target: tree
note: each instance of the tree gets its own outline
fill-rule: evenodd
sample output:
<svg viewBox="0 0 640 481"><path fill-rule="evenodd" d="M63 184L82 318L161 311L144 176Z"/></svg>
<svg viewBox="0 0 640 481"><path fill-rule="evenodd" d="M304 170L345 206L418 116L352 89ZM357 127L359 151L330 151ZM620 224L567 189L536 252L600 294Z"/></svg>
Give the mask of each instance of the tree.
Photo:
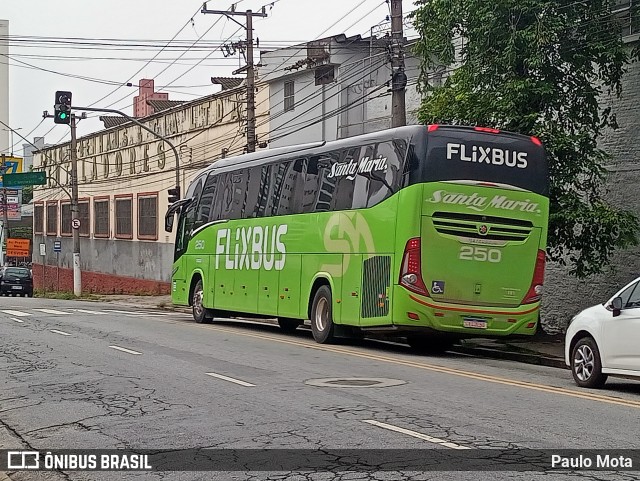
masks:
<svg viewBox="0 0 640 481"><path fill-rule="evenodd" d="M547 254L550 260L569 266L572 274L582 277L602 271L616 249L637 245L638 218L631 212L614 208L603 199L606 176L605 163L610 157L597 143L605 129L617 129L615 114L605 100L620 96L626 64L638 57L638 49L631 50L622 43L620 19L612 13L612 0L417 0L414 21L420 37L415 48L422 61L420 87L425 97L417 116L422 122L482 125L538 136L543 142L548 154L551 180L549 237ZM439 69L449 75L443 85L434 85L433 72Z"/></svg>

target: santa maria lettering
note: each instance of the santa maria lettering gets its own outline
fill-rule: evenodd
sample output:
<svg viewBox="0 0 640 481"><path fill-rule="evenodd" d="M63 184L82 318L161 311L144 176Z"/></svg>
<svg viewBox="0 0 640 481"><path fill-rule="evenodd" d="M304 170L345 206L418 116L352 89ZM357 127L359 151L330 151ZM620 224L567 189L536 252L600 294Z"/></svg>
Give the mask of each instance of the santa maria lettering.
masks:
<svg viewBox="0 0 640 481"><path fill-rule="evenodd" d="M541 212L538 203L532 202L528 199L520 200L513 200L504 195L496 195L491 198L479 195L476 193L467 194L442 190L437 190L432 193L432 197L426 200L426 202L433 203L439 203L457 205L462 205L472 210L482 212L489 208L494 208L504 210L516 211L540 214Z"/></svg>
<svg viewBox="0 0 640 481"><path fill-rule="evenodd" d="M335 163L331 165L331 170L326 178L345 177L349 180L354 180L356 175L359 174L375 172L386 172L387 168L387 158L381 156L372 160L370 157L364 157L358 162L353 159L349 159L349 162L345 162Z"/></svg>
<svg viewBox="0 0 640 481"><path fill-rule="evenodd" d="M284 268L286 260L286 247L282 238L288 231L288 225L241 227L234 229L218 229L216 236L216 253L215 268L219 270L222 266L228 270L258 270L262 268L268 271L274 269L279 271Z"/></svg>

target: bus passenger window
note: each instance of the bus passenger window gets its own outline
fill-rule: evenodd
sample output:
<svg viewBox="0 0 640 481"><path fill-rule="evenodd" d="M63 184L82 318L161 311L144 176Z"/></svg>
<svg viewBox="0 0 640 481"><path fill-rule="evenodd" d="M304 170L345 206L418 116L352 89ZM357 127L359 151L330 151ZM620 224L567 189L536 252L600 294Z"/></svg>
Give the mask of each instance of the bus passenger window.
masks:
<svg viewBox="0 0 640 481"><path fill-rule="evenodd" d="M397 188L399 177L402 173L402 167L407 151L407 145L404 140L398 139L397 140L379 143L374 156L372 157L373 161L371 173L372 177L369 188L369 197L367 207L374 206L393 194L384 183L374 178L384 178L387 184L395 190Z"/></svg>
<svg viewBox="0 0 640 481"><path fill-rule="evenodd" d="M247 170L248 180L247 186L245 190L244 199L242 209L242 218L252 218L257 216L257 208L260 192L260 185L262 177L262 167L253 167Z"/></svg>
<svg viewBox="0 0 640 481"><path fill-rule="evenodd" d="M303 213L302 202L304 191L304 177L305 159L298 159L293 162L288 163L288 167L285 173L285 178L280 199L280 204L278 208L278 215L283 215Z"/></svg>

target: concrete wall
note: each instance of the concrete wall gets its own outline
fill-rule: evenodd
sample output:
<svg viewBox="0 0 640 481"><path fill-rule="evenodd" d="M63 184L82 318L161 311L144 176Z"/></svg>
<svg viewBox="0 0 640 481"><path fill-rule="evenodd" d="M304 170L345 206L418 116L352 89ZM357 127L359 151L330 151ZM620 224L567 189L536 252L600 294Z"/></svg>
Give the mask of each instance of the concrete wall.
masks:
<svg viewBox="0 0 640 481"><path fill-rule="evenodd" d="M632 211L640 217L640 196L637 189L640 184L640 63L636 62L629 65L623 80L623 93L620 99L605 97L602 101L603 107L612 106L617 116L619 129L606 132L600 146L612 155L612 163L607 167L610 172L605 197L615 207ZM571 317L584 308L606 300L625 284L640 275L640 247L615 253L611 267L605 273L582 280L578 280L567 273L567 269L557 265L548 265L545 277L545 295L543 303L542 319L544 327L550 331L564 330Z"/></svg>
<svg viewBox="0 0 640 481"><path fill-rule="evenodd" d="M173 258L173 244L157 242L132 241L105 239L80 238L82 281L82 292L106 293L169 293L169 288ZM60 274L59 290L73 291L72 261L73 242L71 238L60 238L34 235L33 259L34 281L36 288L42 288L44 281L50 290L55 289ZM54 241L61 241L61 252L56 255L54 248ZM45 243L46 256L40 256L40 243ZM42 265L46 265L46 278L42 278L44 271Z"/></svg>

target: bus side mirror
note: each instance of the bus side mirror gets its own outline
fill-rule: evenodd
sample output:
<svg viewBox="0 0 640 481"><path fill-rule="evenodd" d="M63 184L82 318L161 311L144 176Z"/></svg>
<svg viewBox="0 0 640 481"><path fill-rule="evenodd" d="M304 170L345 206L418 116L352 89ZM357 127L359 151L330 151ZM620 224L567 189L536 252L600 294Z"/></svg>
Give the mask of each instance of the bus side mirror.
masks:
<svg viewBox="0 0 640 481"><path fill-rule="evenodd" d="M612 300L612 301L611 305L613 313L613 317L616 317L620 315L622 307L622 301L621 297L617 297Z"/></svg>
<svg viewBox="0 0 640 481"><path fill-rule="evenodd" d="M169 233L172 232L174 221L174 215L172 214L170 215L165 216L165 231Z"/></svg>

